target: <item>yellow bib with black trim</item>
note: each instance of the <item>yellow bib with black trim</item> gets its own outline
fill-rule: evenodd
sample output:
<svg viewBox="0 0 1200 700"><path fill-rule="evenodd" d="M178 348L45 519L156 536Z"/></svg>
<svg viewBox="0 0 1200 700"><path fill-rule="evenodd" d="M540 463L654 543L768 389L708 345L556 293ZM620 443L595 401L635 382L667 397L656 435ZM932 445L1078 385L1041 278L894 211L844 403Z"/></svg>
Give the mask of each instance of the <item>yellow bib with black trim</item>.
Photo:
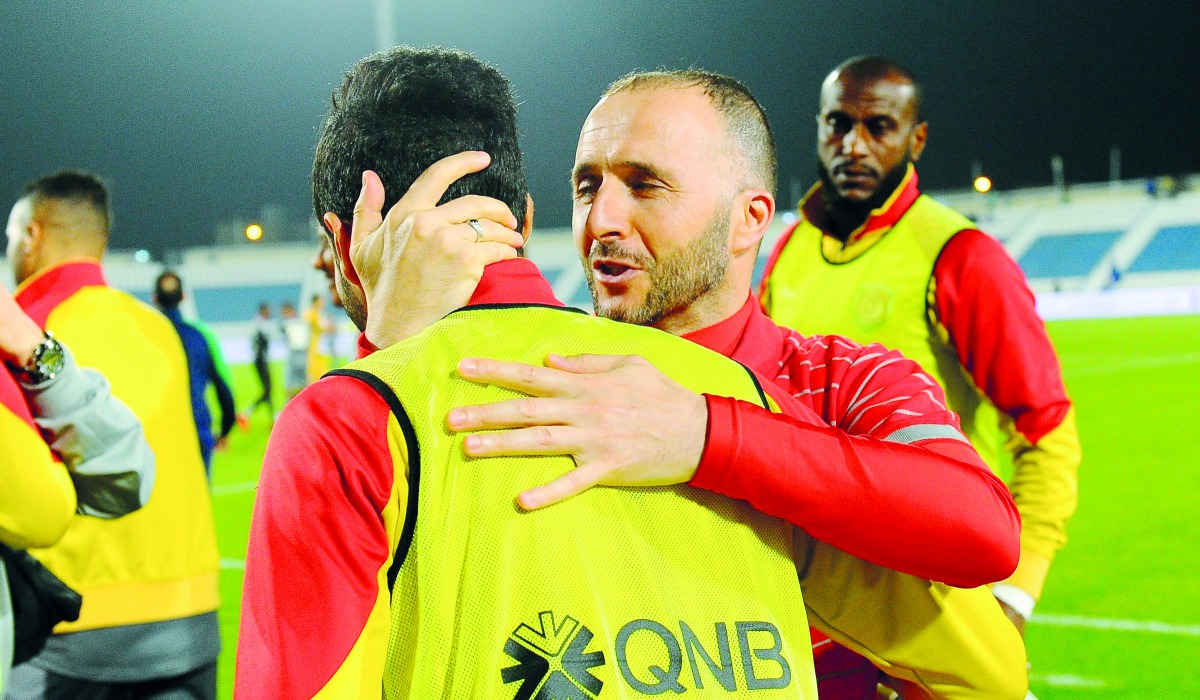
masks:
<svg viewBox="0 0 1200 700"><path fill-rule="evenodd" d="M128 294L103 286L87 286L74 293L51 312L45 325L70 348L80 366L97 368L108 380L112 391L141 421L146 438L155 458L154 488L145 506L117 519L75 517L62 539L49 548L30 550L33 555L84 597L79 620L58 624L56 634L171 620L217 611L219 564L213 515L191 407L186 359L177 331L165 317Z"/></svg>
<svg viewBox="0 0 1200 700"><path fill-rule="evenodd" d="M963 368L945 330L936 318L932 273L938 257L948 241L960 231L975 226L969 219L922 194L887 233L858 255L840 263L830 263L822 252L823 231L803 218L779 256L766 285L762 302L773 321L804 334L840 335L864 344L878 342L919 363L945 390L949 407L960 415L964 433L992 469L996 471L1003 443L998 412L976 386Z"/></svg>
<svg viewBox="0 0 1200 700"><path fill-rule="evenodd" d="M392 587L392 622L384 678L386 698L618 699L672 692L688 697L816 698L808 628L791 553L791 525L756 512L744 503L682 485L633 489L597 488L544 510L523 513L514 502L519 491L550 481L574 467L570 457L465 459L461 436L446 431L446 414L454 407L514 398L516 392L464 381L454 371L461 357L476 356L541 364L547 354L611 353L641 355L688 389L769 404L752 374L736 363L689 342L654 330L600 319L566 309L537 306L495 306L461 309L414 337L335 372L355 376L373 386L392 405L407 444L410 496L404 528L388 579Z"/></svg>

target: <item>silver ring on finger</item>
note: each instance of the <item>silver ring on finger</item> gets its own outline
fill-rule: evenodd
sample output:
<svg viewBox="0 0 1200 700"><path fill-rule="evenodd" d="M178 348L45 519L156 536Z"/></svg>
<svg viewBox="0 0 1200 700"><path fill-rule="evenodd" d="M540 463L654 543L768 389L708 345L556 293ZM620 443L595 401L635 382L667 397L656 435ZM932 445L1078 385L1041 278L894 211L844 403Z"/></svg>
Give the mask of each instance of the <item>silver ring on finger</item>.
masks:
<svg viewBox="0 0 1200 700"><path fill-rule="evenodd" d="M484 230L479 220L475 219L471 219L466 222L476 233L475 243L480 242L484 236Z"/></svg>

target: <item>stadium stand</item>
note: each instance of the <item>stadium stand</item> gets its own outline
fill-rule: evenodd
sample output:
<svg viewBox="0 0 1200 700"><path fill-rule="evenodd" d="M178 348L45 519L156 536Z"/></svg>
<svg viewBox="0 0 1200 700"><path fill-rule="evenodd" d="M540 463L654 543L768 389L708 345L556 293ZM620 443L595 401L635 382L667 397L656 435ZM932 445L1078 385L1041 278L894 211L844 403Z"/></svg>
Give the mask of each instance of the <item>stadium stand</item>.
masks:
<svg viewBox="0 0 1200 700"><path fill-rule="evenodd" d="M1000 240L1024 269L1046 318L1200 312L1200 178L1192 177L1171 196L1149 196L1145 181L1073 186L1066 192L1043 187L978 195L974 192L933 193L934 197L977 221L981 229ZM256 305L265 300L275 308L286 299L304 308L312 294L327 294L325 279L309 266L314 247L313 241L273 244L249 243L193 248L174 254L166 261L187 279L189 298L182 307L186 316L197 315L219 332L231 363L247 361ZM560 299L589 312L593 307L569 228L539 229L527 247L527 255L542 267ZM112 252L104 261L110 283L147 301L161 262L140 262L132 252ZM795 219L795 211L781 211L765 235L756 270L756 285L774 242ZM355 335L352 325L342 324L337 350L342 357L352 354ZM11 287L12 277L6 264L0 267L0 277Z"/></svg>

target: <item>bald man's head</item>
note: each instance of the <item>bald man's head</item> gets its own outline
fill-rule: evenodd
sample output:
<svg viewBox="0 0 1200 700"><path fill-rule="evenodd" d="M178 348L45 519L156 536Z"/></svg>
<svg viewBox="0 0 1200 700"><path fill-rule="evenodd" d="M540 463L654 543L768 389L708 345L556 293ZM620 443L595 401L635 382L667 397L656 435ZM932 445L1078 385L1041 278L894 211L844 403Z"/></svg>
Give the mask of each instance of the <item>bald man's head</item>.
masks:
<svg viewBox="0 0 1200 700"><path fill-rule="evenodd" d="M852 81L861 85L868 85L885 79L912 87L906 93L910 98L914 123L921 121L922 95L922 88L912 71L895 60L881 56L858 56L848 59L840 64L829 73L822 85L822 97L826 92L826 88L836 82Z"/></svg>
<svg viewBox="0 0 1200 700"><path fill-rule="evenodd" d="M93 174L71 171L66 171L43 177L28 184L11 212L6 230L8 237L8 253L18 283L38 272L73 258L90 258L98 260L102 257L107 244L110 216L107 190L103 182Z"/></svg>

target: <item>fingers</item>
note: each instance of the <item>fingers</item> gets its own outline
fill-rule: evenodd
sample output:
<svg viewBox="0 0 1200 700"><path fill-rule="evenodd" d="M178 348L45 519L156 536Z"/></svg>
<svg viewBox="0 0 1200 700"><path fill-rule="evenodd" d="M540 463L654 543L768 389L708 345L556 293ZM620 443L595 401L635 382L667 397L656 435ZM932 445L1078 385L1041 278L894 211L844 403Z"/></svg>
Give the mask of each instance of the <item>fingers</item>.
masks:
<svg viewBox="0 0 1200 700"><path fill-rule="evenodd" d="M382 182L377 174L369 170L363 172L362 188L354 207L351 231L351 245L356 246L365 236L379 228L383 221L382 210L385 199L385 192Z"/></svg>
<svg viewBox="0 0 1200 700"><path fill-rule="evenodd" d="M517 220L507 205L496 199L479 195L465 195L442 205L437 208L444 220L453 223L461 223L471 219L476 219L482 221L490 220L511 230L517 229Z"/></svg>
<svg viewBox="0 0 1200 700"><path fill-rule="evenodd" d="M523 397L504 401L455 408L447 416L447 425L453 431L462 432L508 428L522 428L532 426L553 426L571 424L576 415L571 410L571 404L556 399ZM489 436L489 445L500 445L507 434ZM520 444L535 444L525 438Z"/></svg>
<svg viewBox="0 0 1200 700"><path fill-rule="evenodd" d="M458 363L458 373L464 378L476 383L499 386L533 396L566 398L578 394L580 379L562 371L541 367L520 362L511 362L481 358L466 358Z"/></svg>
<svg viewBox="0 0 1200 700"><path fill-rule="evenodd" d="M478 237L473 227L466 223L458 224L462 231L462 238L472 243L483 243L487 242L500 243L514 250L525 243L522 234L493 220L471 217L477 220L484 232L482 239Z"/></svg>
<svg viewBox="0 0 1200 700"><path fill-rule="evenodd" d="M558 503L581 493L599 484L604 475L604 468L594 463L569 471L560 477L547 484L527 490L518 495L517 502L524 510L534 510Z"/></svg>
<svg viewBox="0 0 1200 700"><path fill-rule="evenodd" d="M641 356L627 355L615 355L583 354L566 357L555 354L549 354L546 359L547 366L555 369L578 374L590 374L607 372L637 360L642 360Z"/></svg>
<svg viewBox="0 0 1200 700"><path fill-rule="evenodd" d="M414 182L400 201L406 211L420 211L434 208L451 185L466 175L482 170L490 164L490 155L481 151L466 151L442 159L429 166Z"/></svg>

